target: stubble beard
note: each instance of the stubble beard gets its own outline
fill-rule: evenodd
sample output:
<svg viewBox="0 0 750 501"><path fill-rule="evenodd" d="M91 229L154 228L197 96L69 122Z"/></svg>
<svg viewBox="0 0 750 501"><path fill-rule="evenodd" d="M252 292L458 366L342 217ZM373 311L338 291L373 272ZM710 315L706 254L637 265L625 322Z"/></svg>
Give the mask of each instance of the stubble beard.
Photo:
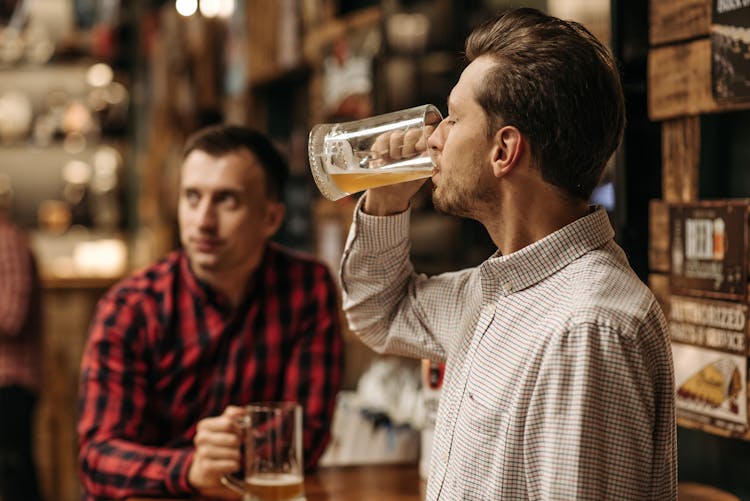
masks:
<svg viewBox="0 0 750 501"><path fill-rule="evenodd" d="M489 186L477 185L468 190L461 190L455 189L447 193L434 186L433 187L432 196L433 206L440 212L449 215L473 219L477 219L477 208L487 205L493 205L493 193Z"/></svg>
<svg viewBox="0 0 750 501"><path fill-rule="evenodd" d="M433 205L439 212L450 215L472 219L476 219L479 208L488 205L492 206L495 195L489 181L483 178L482 173L491 166L485 164L482 154L474 149L468 162L459 166L471 170L463 183L451 182L450 176L444 176L442 186L433 185L432 197Z"/></svg>
<svg viewBox="0 0 750 501"><path fill-rule="evenodd" d="M470 213L468 209L468 201L466 196L461 194L457 194L452 197L447 196L438 189L433 186L432 197L433 205L435 209L444 214L461 217L470 217Z"/></svg>
<svg viewBox="0 0 750 501"><path fill-rule="evenodd" d="M208 257L200 253L196 253L189 257L191 265L195 273L203 275L212 274L221 268L220 260L215 256Z"/></svg>

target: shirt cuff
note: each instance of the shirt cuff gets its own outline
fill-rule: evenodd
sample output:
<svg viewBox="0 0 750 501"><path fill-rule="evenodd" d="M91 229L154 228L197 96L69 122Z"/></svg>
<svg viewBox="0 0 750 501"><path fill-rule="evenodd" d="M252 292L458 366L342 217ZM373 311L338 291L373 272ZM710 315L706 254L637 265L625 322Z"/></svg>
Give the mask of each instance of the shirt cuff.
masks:
<svg viewBox="0 0 750 501"><path fill-rule="evenodd" d="M356 238L368 249L375 250L386 250L403 244L409 237L411 207L396 215L382 216L367 215L362 209L366 194L358 200L355 210L353 223L355 227Z"/></svg>
<svg viewBox="0 0 750 501"><path fill-rule="evenodd" d="M196 492L188 481L188 472L193 459L194 449L190 448L176 454L168 466L168 472L166 480L166 487L169 494L191 494Z"/></svg>

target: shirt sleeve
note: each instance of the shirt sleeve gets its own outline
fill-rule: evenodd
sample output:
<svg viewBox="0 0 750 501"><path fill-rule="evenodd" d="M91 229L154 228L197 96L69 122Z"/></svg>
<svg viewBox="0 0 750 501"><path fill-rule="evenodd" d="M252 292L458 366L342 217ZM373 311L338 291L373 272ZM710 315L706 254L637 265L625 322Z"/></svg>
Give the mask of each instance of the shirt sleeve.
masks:
<svg viewBox="0 0 750 501"><path fill-rule="evenodd" d="M356 209L344 252L340 272L343 294L343 306L349 326L369 346L377 352L444 361L462 332L457 326L468 325L467 318L478 314L466 300L465 290L471 280L471 269L429 277L415 272L410 260L409 225L410 210L396 215L383 217L368 215L361 211L362 198Z"/></svg>
<svg viewBox="0 0 750 501"><path fill-rule="evenodd" d="M671 499L668 479L654 478L664 459L655 440L658 391L642 349L635 340L623 335L612 326L587 323L572 327L549 345L539 372L536 387L531 399L524 433L525 471L535 473L527 478L530 497L534 499L563 500L572 499L591 500L652 499L654 482L665 481L663 499Z"/></svg>
<svg viewBox="0 0 750 501"><path fill-rule="evenodd" d="M14 337L19 336L28 313L32 290L32 269L31 256L24 240L13 231L3 231L0 237L0 316L0 337Z"/></svg>
<svg viewBox="0 0 750 501"><path fill-rule="evenodd" d="M289 363L286 369L285 386L286 399L299 402L304 410L303 448L305 455L305 467L309 470L316 466L330 438L330 427L342 376L343 350L338 290L327 268L320 263L311 268L312 278L304 282L311 285L307 292L309 300L304 312L303 327Z"/></svg>
<svg viewBox="0 0 750 501"><path fill-rule="evenodd" d="M193 492L187 481L187 471L192 461L193 447L170 448L147 445L143 434L148 395L148 353L145 334L146 325L132 297L129 301L110 293L99 302L82 360L80 386L78 431L79 439L79 467L84 489L95 498L122 499L137 495L183 494Z"/></svg>

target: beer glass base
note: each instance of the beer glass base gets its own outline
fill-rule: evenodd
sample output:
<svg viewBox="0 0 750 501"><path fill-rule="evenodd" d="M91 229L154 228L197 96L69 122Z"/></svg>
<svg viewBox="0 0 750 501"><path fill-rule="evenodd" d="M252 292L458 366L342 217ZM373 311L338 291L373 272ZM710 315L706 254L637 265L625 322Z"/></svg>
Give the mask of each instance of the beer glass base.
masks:
<svg viewBox="0 0 750 501"><path fill-rule="evenodd" d="M319 190L324 197L333 201L337 200L349 195L349 193L340 190L333 181L327 171L326 167L323 163L325 158L324 141L326 134L333 128L334 124L319 124L312 129L309 136L308 147L308 153L310 166L314 180Z"/></svg>

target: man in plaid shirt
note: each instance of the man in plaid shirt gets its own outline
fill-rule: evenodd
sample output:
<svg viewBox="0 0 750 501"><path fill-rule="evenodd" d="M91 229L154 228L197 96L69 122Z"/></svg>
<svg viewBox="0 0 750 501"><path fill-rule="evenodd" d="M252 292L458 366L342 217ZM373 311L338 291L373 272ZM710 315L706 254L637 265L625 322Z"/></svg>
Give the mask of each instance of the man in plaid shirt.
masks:
<svg viewBox="0 0 750 501"><path fill-rule="evenodd" d="M32 421L40 379L39 369L41 360L40 289L34 258L23 231L11 222L9 212L12 188L8 177L0 173L0 498L4 501L38 501L40 497L32 450Z"/></svg>
<svg viewBox="0 0 750 501"><path fill-rule="evenodd" d="M427 490L428 500L676 500L676 442L673 369L666 321L653 295L629 267L603 208L588 206L589 197L621 139L625 122L624 100L616 65L606 48L580 24L552 18L532 9L512 10L478 27L465 42L469 63L448 98L448 115L426 141L437 163L432 177L434 205L443 212L474 218L484 225L499 250L477 268L428 277L416 274L409 260L409 200L423 182L419 181L369 190L358 204L342 264L341 276L347 320L360 337L377 351L447 361L438 413ZM398 156L403 137L391 137L384 155Z"/></svg>
<svg viewBox="0 0 750 501"><path fill-rule="evenodd" d="M121 499L133 496L209 496L235 498L221 483L221 476L240 469L240 442L235 422L242 405L258 401L298 401L305 412L303 437L306 467L314 467L326 446L343 364L337 288L325 265L268 241L280 226L284 213L282 198L288 166L266 137L242 127L217 126L202 130L189 139L182 167L178 217L183 249L114 286L99 303L82 363L79 408L80 467L86 499Z"/></svg>

